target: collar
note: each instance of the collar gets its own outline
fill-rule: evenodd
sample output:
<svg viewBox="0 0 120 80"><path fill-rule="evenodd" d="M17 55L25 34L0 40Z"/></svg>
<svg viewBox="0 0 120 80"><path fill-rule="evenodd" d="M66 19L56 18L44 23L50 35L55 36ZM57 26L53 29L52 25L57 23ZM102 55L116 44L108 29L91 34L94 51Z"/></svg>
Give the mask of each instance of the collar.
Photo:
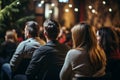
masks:
<svg viewBox="0 0 120 80"><path fill-rule="evenodd" d="M48 42L47 41L46 45L51 46L55 46L60 43L56 40L52 40Z"/></svg>

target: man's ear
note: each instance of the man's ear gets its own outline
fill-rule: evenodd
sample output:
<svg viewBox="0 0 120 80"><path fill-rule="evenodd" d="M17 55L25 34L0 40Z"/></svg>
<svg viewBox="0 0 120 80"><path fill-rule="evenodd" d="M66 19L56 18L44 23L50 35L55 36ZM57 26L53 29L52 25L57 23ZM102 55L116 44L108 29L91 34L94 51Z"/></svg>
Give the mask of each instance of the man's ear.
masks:
<svg viewBox="0 0 120 80"><path fill-rule="evenodd" d="M28 30L26 34L29 38L30 35Z"/></svg>

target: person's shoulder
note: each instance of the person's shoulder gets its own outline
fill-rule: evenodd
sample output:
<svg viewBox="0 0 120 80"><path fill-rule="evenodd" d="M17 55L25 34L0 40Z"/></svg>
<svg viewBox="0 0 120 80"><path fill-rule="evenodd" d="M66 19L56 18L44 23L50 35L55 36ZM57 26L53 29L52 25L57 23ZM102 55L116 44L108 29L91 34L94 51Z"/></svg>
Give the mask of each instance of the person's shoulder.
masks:
<svg viewBox="0 0 120 80"><path fill-rule="evenodd" d="M25 46L28 41L26 40L23 41L18 44L18 48L20 46Z"/></svg>
<svg viewBox="0 0 120 80"><path fill-rule="evenodd" d="M67 51L70 50L70 46L69 48L67 45L59 43L58 46L62 48L64 48L62 49Z"/></svg>
<svg viewBox="0 0 120 80"><path fill-rule="evenodd" d="M67 54L67 58L72 61L73 60L74 60L83 55L83 54L82 50L74 49L70 49Z"/></svg>
<svg viewBox="0 0 120 80"><path fill-rule="evenodd" d="M29 41L25 40L19 43L20 44L24 44L28 42Z"/></svg>
<svg viewBox="0 0 120 80"><path fill-rule="evenodd" d="M77 49L71 49L68 51L68 55L72 56L77 55L81 55L82 53L82 51Z"/></svg>
<svg viewBox="0 0 120 80"><path fill-rule="evenodd" d="M46 45L41 45L40 48L39 46L37 50L40 51L45 51L48 50L46 51L50 50L51 47Z"/></svg>
<svg viewBox="0 0 120 80"><path fill-rule="evenodd" d="M70 49L69 52L74 53L79 52L80 54L81 51L77 49Z"/></svg>
<svg viewBox="0 0 120 80"><path fill-rule="evenodd" d="M46 45L43 45L39 47L35 50L35 54L40 56L41 55L48 55L49 53L52 49L52 48Z"/></svg>

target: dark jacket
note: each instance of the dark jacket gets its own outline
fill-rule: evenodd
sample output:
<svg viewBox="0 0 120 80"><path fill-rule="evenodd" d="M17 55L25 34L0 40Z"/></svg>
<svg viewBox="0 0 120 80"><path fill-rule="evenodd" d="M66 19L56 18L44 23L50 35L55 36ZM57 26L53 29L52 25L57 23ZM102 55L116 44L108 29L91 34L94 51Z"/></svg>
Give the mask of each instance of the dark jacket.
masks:
<svg viewBox="0 0 120 80"><path fill-rule="evenodd" d="M0 63L1 65L5 63L9 63L10 60L12 56L16 49L17 45L17 43L9 41L4 41L0 46Z"/></svg>
<svg viewBox="0 0 120 80"><path fill-rule="evenodd" d="M64 62L65 57L68 50L69 50L67 46L64 45L59 43L56 41L51 41L49 42L45 45L39 48L35 51L31 61L26 71L26 73L28 80L35 80L36 77L37 79L38 80L59 80L59 73L61 69Z"/></svg>

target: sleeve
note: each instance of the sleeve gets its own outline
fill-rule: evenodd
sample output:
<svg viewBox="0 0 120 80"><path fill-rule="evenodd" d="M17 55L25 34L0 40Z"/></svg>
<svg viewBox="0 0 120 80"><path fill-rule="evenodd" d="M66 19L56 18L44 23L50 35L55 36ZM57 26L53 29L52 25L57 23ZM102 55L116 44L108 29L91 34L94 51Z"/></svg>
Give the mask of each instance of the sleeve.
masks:
<svg viewBox="0 0 120 80"><path fill-rule="evenodd" d="M40 49L38 48L37 50L35 50L35 52L33 53L33 56L30 62L30 64L29 64L25 73L27 75L27 78L28 80L35 80L37 74L38 75L38 73L41 73L39 74L40 76L39 77L43 75L43 73L42 70L44 70L43 67L45 64L48 64L46 62L47 59L46 59L46 55L44 55L45 52L44 52L44 49ZM40 74L41 74L41 75Z"/></svg>
<svg viewBox="0 0 120 80"><path fill-rule="evenodd" d="M64 64L60 72L60 80L70 80L72 75L71 73L72 73L71 58L70 55L71 55L71 51L68 51L67 55L66 56Z"/></svg>
<svg viewBox="0 0 120 80"><path fill-rule="evenodd" d="M25 49L25 44L24 43L20 43L17 48L10 61L10 65L13 71L14 72L17 68L22 59L23 55L24 47Z"/></svg>

